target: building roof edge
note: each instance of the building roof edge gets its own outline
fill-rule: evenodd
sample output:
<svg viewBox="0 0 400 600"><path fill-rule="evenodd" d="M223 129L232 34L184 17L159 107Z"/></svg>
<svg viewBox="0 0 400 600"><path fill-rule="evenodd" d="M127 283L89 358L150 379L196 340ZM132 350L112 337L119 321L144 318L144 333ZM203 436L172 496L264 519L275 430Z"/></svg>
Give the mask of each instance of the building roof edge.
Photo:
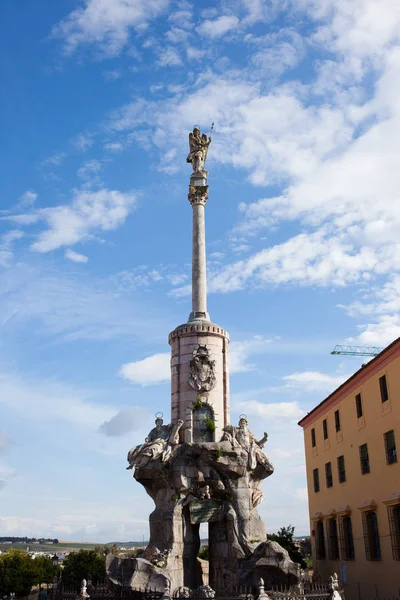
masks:
<svg viewBox="0 0 400 600"><path fill-rule="evenodd" d="M337 388L298 422L298 425L304 428L313 419L311 419L315 412L320 411L324 407L328 408L330 405L334 404L338 396L342 394L345 389L350 394L351 389L357 387L360 379L365 377L369 372L372 376L372 371L376 371L381 362L385 362L391 353L395 352L397 349L400 350L400 337L397 338L368 363L360 368L349 378Z"/></svg>

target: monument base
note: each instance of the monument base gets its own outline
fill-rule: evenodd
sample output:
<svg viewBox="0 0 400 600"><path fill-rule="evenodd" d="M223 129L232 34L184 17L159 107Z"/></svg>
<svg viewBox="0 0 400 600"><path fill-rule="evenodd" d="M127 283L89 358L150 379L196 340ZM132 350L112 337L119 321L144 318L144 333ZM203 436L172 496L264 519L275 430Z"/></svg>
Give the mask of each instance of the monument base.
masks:
<svg viewBox="0 0 400 600"><path fill-rule="evenodd" d="M228 426L221 441L212 443L178 443L170 449L167 460L163 460L167 441L156 449L157 440L137 455L138 464L135 468L134 478L143 485L156 505L150 516L150 540L142 558L129 565L131 586L147 578L150 585L157 585L157 590L167 583L172 593L181 588L195 589L205 584L197 558L200 547L200 523L208 523L209 565L209 585L218 594L235 591L242 584L253 585L262 571L265 584L290 583L299 578L300 567L291 561L286 551L274 542L266 542L266 529L256 509L263 497L260 487L263 480L273 473L273 467L248 428L243 418L238 427ZM116 573L123 568L123 563L117 567L110 562L110 577L112 564ZM113 581L117 581L119 577L114 574Z"/></svg>

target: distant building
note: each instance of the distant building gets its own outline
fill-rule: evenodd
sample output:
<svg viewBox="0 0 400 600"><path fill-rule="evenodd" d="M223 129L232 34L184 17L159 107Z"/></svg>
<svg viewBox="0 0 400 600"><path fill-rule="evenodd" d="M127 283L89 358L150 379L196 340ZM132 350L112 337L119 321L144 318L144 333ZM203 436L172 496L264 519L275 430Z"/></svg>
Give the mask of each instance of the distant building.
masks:
<svg viewBox="0 0 400 600"><path fill-rule="evenodd" d="M346 599L360 598L367 600L395 593L400 587L400 465L398 461L398 451L400 447L400 337L359 370L299 422L304 431L309 507L314 571L325 581L332 572L337 572L347 584Z"/></svg>

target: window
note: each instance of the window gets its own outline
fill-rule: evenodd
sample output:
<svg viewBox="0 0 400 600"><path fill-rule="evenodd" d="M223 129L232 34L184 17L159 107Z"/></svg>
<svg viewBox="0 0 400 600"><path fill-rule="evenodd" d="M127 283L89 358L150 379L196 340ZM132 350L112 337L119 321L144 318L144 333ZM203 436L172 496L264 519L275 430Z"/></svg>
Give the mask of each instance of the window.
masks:
<svg viewBox="0 0 400 600"><path fill-rule="evenodd" d="M316 447L316 439L315 428L312 428L311 431L311 437L312 443L312 447Z"/></svg>
<svg viewBox="0 0 400 600"><path fill-rule="evenodd" d="M397 457L395 441L394 432L392 429L384 434L385 449L386 455L386 460L388 465L392 464L397 462Z"/></svg>
<svg viewBox="0 0 400 600"><path fill-rule="evenodd" d="M326 559L326 554L325 543L323 521L318 521L316 525L316 556L318 560L322 560Z"/></svg>
<svg viewBox="0 0 400 600"><path fill-rule="evenodd" d="M339 560L339 547L338 540L337 523L336 518L331 518L327 520L328 528L328 555L330 560Z"/></svg>
<svg viewBox="0 0 400 600"><path fill-rule="evenodd" d="M375 510L371 510L363 512L363 526L365 550L367 560L373 561L377 560L381 560L381 554L379 533L378 526L377 516Z"/></svg>
<svg viewBox="0 0 400 600"><path fill-rule="evenodd" d="M388 506L388 513L390 529L391 541L393 557L393 561L394 560L400 561L400 503L393 506Z"/></svg>
<svg viewBox="0 0 400 600"><path fill-rule="evenodd" d="M329 462L325 464L325 466L326 484L327 488L329 488L333 486L332 470L331 463L332 462Z"/></svg>
<svg viewBox="0 0 400 600"><path fill-rule="evenodd" d="M328 438L328 432L327 421L325 418L323 421L323 434L324 440L327 440Z"/></svg>
<svg viewBox="0 0 400 600"><path fill-rule="evenodd" d="M340 484L346 481L346 477L345 466L344 456L342 455L337 458L338 480Z"/></svg>
<svg viewBox="0 0 400 600"><path fill-rule="evenodd" d="M357 418L361 418L363 415L363 411L361 394L357 394L355 398L356 404Z"/></svg>
<svg viewBox="0 0 400 600"><path fill-rule="evenodd" d="M379 378L380 390L382 403L386 402L388 399L388 393L386 377L384 374L383 376Z"/></svg>
<svg viewBox="0 0 400 600"><path fill-rule="evenodd" d="M336 410L334 414L335 416L335 426L336 432L340 432L341 431L341 427L340 416L339 410Z"/></svg>
<svg viewBox="0 0 400 600"><path fill-rule="evenodd" d="M354 542L353 538L351 517L348 515L344 515L339 521L340 542L340 546L341 554L342 559L347 561L355 559Z"/></svg>
<svg viewBox="0 0 400 600"><path fill-rule="evenodd" d="M368 448L367 444L364 444L359 447L361 473L364 474L370 473L370 468L369 459Z"/></svg>
<svg viewBox="0 0 400 600"><path fill-rule="evenodd" d="M314 488L314 492L319 492L320 490L319 477L319 473L318 468L317 468L313 470L313 478Z"/></svg>

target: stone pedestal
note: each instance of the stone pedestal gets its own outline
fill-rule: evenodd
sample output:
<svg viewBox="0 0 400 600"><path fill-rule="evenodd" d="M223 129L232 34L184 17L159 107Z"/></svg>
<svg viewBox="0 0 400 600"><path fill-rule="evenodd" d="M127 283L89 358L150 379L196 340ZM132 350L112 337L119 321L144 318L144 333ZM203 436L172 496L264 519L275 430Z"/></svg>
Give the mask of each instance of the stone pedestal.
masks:
<svg viewBox="0 0 400 600"><path fill-rule="evenodd" d="M213 323L203 320L197 320L177 327L169 336L169 343L171 347L171 422L175 423L180 418L184 423L181 432L181 441L189 442L211 442L221 439L223 428L229 424L229 377L228 354L229 335L225 330ZM201 389L201 382L197 385L193 385L193 361L199 348L206 348L208 356L204 370L204 385ZM215 422L215 431L204 431L201 438L200 414L204 423L210 423L203 418L207 416ZM214 365L209 368L214 370L215 381L207 381L211 376L206 371L207 365L214 361Z"/></svg>

